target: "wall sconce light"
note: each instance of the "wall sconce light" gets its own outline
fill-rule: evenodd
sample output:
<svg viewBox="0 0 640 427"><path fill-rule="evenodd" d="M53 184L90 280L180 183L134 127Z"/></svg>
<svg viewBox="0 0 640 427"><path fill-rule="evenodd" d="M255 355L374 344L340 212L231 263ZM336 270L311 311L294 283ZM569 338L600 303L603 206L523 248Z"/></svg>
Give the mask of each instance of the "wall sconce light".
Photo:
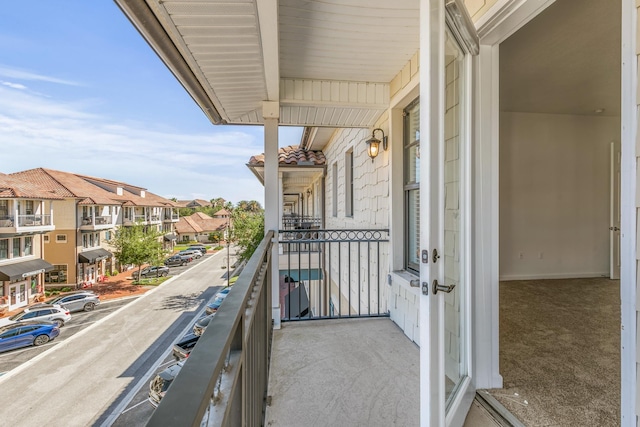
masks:
<svg viewBox="0 0 640 427"><path fill-rule="evenodd" d="M385 137L384 131L380 128L373 129L371 138L366 141L367 147L367 152L369 156L372 160L372 163L379 153L380 143L382 143L382 147L385 152L388 148L388 140L386 135ZM376 138L375 135L376 131L382 132L382 141Z"/></svg>

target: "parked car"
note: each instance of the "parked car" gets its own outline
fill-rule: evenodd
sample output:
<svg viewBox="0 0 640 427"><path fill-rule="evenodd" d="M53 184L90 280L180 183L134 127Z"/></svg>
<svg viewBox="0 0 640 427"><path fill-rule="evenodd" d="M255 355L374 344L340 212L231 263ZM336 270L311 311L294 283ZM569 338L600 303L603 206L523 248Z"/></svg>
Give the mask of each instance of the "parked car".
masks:
<svg viewBox="0 0 640 427"><path fill-rule="evenodd" d="M199 340L200 336L191 333L186 335L179 341L173 346L172 353L175 359L178 361L186 359Z"/></svg>
<svg viewBox="0 0 640 427"><path fill-rule="evenodd" d="M135 271L132 274L133 279L136 280L138 279L138 274L143 278L152 277L166 277L169 273L169 268L166 266L148 266L139 271L141 272Z"/></svg>
<svg viewBox="0 0 640 427"><path fill-rule="evenodd" d="M0 326L7 325L18 322L31 321L48 321L53 322L60 327L70 320L71 316L69 310L63 307L42 304L44 305L40 305L26 308L20 312L7 318L0 319Z"/></svg>
<svg viewBox="0 0 640 427"><path fill-rule="evenodd" d="M204 256L207 252L207 248L205 245L201 244L193 244L188 247L187 250L199 250Z"/></svg>
<svg viewBox="0 0 640 427"><path fill-rule="evenodd" d="M202 257L203 255L201 251L196 249L186 249L181 251L180 252L179 250L178 255L188 255L192 256L196 259L198 259Z"/></svg>
<svg viewBox="0 0 640 427"><path fill-rule="evenodd" d="M227 293L222 294L218 292L215 297L212 302L211 302L206 306L205 311L207 314L211 314L216 312L226 297Z"/></svg>
<svg viewBox="0 0 640 427"><path fill-rule="evenodd" d="M59 327L54 322L20 322L0 327L0 352L7 351L32 345L39 346L44 344L55 338L59 335L60 331Z"/></svg>
<svg viewBox="0 0 640 427"><path fill-rule="evenodd" d="M194 325L193 330L193 334L198 336L202 335L211 321L214 317L216 313L211 314L203 317L198 320Z"/></svg>
<svg viewBox="0 0 640 427"><path fill-rule="evenodd" d="M172 382L180 372L184 362L180 361L171 365L156 375L149 385L149 401L154 407L158 406Z"/></svg>
<svg viewBox="0 0 640 427"><path fill-rule="evenodd" d="M31 306L31 308L38 307L45 305L51 305L66 308L69 312L86 311L90 311L94 310L96 306L100 304L99 296L91 291L79 291L76 292L60 295L45 301L44 304L38 304Z"/></svg>
<svg viewBox="0 0 640 427"><path fill-rule="evenodd" d="M176 255L174 255L164 261L165 266L169 267L174 266L181 266L185 265L190 261L190 257L186 256Z"/></svg>

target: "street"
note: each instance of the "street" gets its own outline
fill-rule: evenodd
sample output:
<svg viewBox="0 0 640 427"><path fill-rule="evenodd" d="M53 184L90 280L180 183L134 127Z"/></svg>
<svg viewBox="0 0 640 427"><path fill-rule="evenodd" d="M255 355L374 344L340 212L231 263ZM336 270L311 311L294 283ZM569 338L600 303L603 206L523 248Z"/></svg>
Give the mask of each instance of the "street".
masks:
<svg viewBox="0 0 640 427"><path fill-rule="evenodd" d="M60 336L44 345L37 347L32 346L14 350L8 352L0 353L0 376L28 361L52 347L58 345L71 337L81 331L125 305L133 301L136 297L128 297L121 299L101 302L94 311L72 313L72 320L62 327Z"/></svg>
<svg viewBox="0 0 640 427"><path fill-rule="evenodd" d="M191 268L165 282L155 289L112 312L99 320L87 319L83 330L50 346L27 362L8 372L0 378L0 398L5 404L3 410L3 424L15 426L48 425L55 419L55 424L69 426L112 425L125 410L125 416L137 415L135 420L124 421L127 425L143 424L150 413L136 413L130 408L145 399L149 378L163 364L172 345L193 322L209 300L225 283L226 249L207 257ZM140 409L151 406L142 402ZM28 354L17 351L9 354Z"/></svg>

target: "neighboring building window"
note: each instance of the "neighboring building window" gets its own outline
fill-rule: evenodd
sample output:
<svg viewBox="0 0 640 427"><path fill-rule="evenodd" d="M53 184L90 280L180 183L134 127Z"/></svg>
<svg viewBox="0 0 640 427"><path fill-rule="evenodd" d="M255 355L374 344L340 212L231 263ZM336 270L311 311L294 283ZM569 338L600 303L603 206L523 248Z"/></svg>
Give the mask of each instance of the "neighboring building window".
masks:
<svg viewBox="0 0 640 427"><path fill-rule="evenodd" d="M66 243L67 241L67 236L64 234L57 234L56 237L56 242L61 243Z"/></svg>
<svg viewBox="0 0 640 427"><path fill-rule="evenodd" d="M333 217L337 217L338 213L338 167L337 162L334 162L332 166L332 213Z"/></svg>
<svg viewBox="0 0 640 427"><path fill-rule="evenodd" d="M9 215L8 200L0 200L0 220L4 219L8 219Z"/></svg>
<svg viewBox="0 0 640 427"><path fill-rule="evenodd" d="M353 151L348 151L345 156L345 216L349 217L353 217L353 202L354 198L353 191Z"/></svg>
<svg viewBox="0 0 640 427"><path fill-rule="evenodd" d="M21 241L21 239L19 238L13 238L12 246L12 250L13 258L15 258L20 257Z"/></svg>
<svg viewBox="0 0 640 427"><path fill-rule="evenodd" d="M43 238L44 243L49 243L50 240L49 235L44 235Z"/></svg>
<svg viewBox="0 0 640 427"><path fill-rule="evenodd" d="M45 283L67 283L67 265L53 265L53 270L49 271L50 272L45 272L44 279Z"/></svg>
<svg viewBox="0 0 640 427"><path fill-rule="evenodd" d="M24 238L24 250L23 252L24 256L28 256L33 255L33 237L29 236L28 236Z"/></svg>
<svg viewBox="0 0 640 427"><path fill-rule="evenodd" d="M110 239L111 241L111 231L105 231L105 240L109 241Z"/></svg>
<svg viewBox="0 0 640 427"><path fill-rule="evenodd" d="M404 123L403 127L404 139L404 169L405 173L404 180L405 206L405 245L406 250L405 259L405 268L418 272L419 268L420 214L420 196L419 192L420 174L420 111L419 102L417 99L404 110Z"/></svg>
<svg viewBox="0 0 640 427"><path fill-rule="evenodd" d="M0 260L9 258L9 240L7 239L0 239Z"/></svg>
<svg viewBox="0 0 640 427"><path fill-rule="evenodd" d="M29 200L25 201L25 208L26 206L25 213L27 215L33 215L34 213L34 203L32 200Z"/></svg>

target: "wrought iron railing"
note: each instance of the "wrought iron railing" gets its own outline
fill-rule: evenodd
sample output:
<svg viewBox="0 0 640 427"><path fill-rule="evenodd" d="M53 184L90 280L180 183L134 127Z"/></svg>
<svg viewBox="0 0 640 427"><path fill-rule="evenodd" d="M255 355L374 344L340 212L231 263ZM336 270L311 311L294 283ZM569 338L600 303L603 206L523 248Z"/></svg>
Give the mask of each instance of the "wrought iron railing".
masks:
<svg viewBox="0 0 640 427"><path fill-rule="evenodd" d="M215 316L194 348L149 421L146 425L159 427L170 426L263 426L268 380L272 330L271 311L271 252L273 232L269 232L254 253Z"/></svg>
<svg viewBox="0 0 640 427"><path fill-rule="evenodd" d="M387 261L389 250L389 233L387 229L334 230L319 229L309 230L281 230L279 234L280 256L279 265L281 318L286 321L354 317L388 316L385 287Z"/></svg>
<svg viewBox="0 0 640 427"><path fill-rule="evenodd" d="M305 216L293 216L289 217L282 217L282 227L284 230L301 229L319 229L322 225L322 218L311 217Z"/></svg>

